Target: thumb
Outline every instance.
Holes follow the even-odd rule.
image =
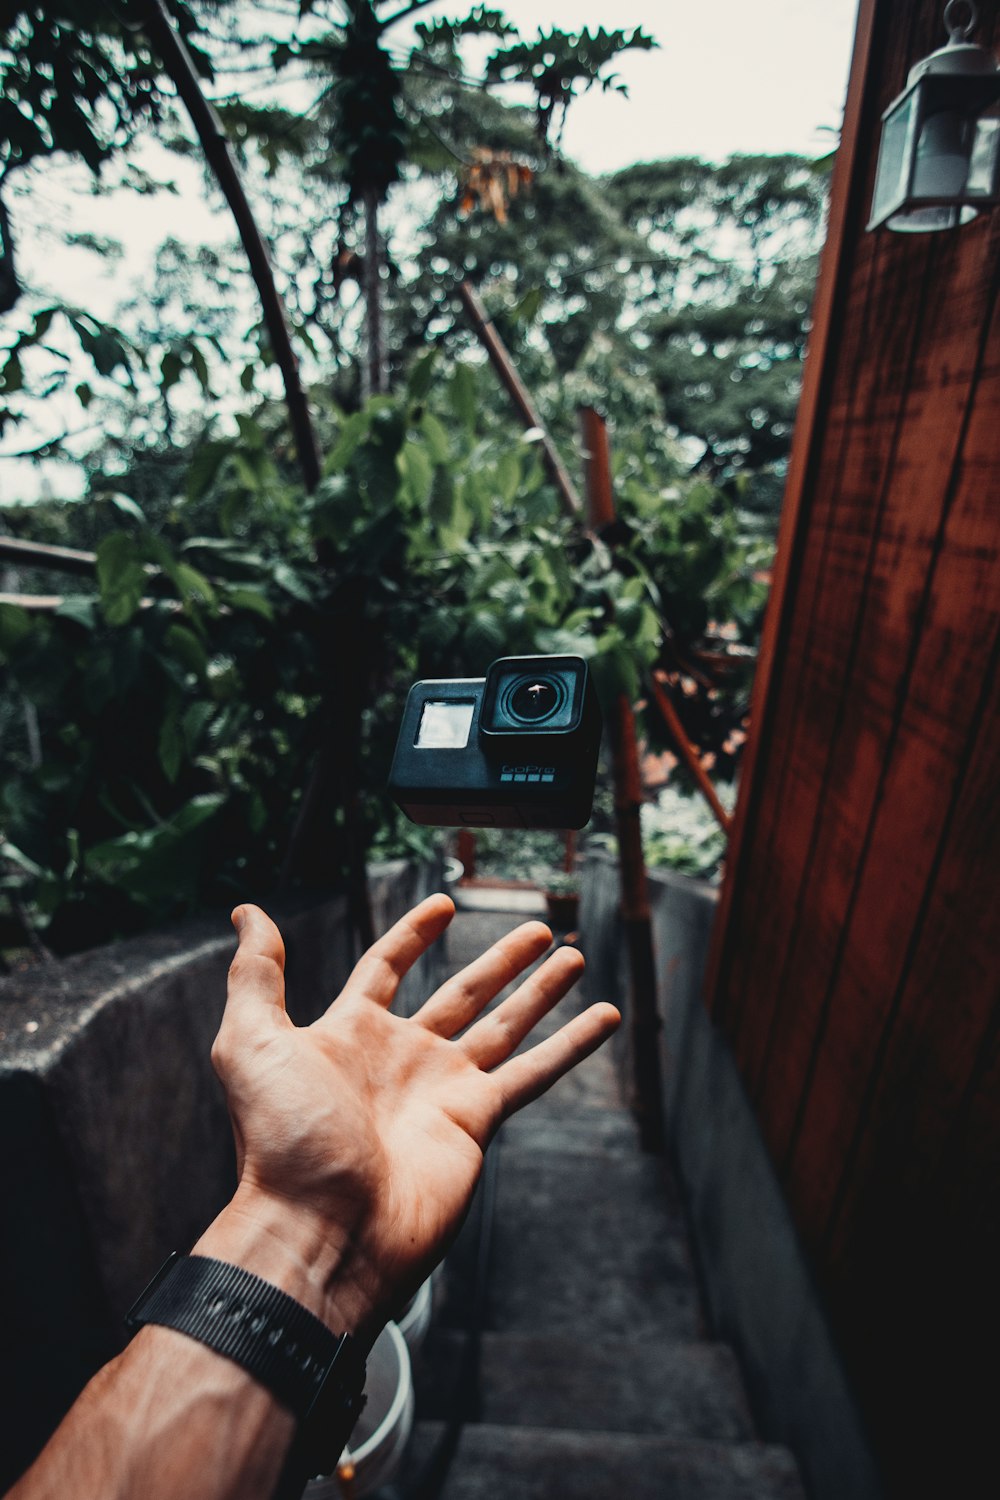
[[[285,949],[281,935],[276,925],[260,908],[250,904],[237,907],[232,914],[232,920],[238,934],[238,949],[230,966],[226,1010],[226,1020],[237,1020],[267,1011],[284,1014],[285,991],[284,982]]]

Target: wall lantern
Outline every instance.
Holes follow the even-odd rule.
[[[980,209],[1000,204],[1000,72],[991,53],[969,40],[979,18],[973,0],[949,0],[943,14],[950,41],[910,69],[906,88],[885,110],[869,231],[883,226],[898,232],[932,232],[951,228],[974,219]]]

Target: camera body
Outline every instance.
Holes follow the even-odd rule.
[[[443,826],[581,829],[590,818],[602,724],[600,709],[586,662],[579,656],[504,657],[492,663],[485,678],[424,680],[413,685],[407,699],[389,779],[389,793],[414,823]]]

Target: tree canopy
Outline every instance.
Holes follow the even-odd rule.
[[[691,739],[727,773],[736,765],[799,375],[824,192],[824,176],[799,157],[652,161],[594,178],[560,155],[560,125],[577,90],[619,87],[612,64],[624,47],[653,45],[641,30],[518,35],[495,9],[446,20],[398,0],[276,5],[266,18],[241,4],[127,0],[93,19],[71,3],[16,8],[0,29],[7,165],[0,180],[6,305],[0,331],[0,438],[23,429],[51,398],[75,399],[100,425],[93,441],[63,444],[85,476],[82,502],[20,505],[4,485],[4,530],[94,552],[92,572],[54,581],[20,564],[0,602],[1,886],[9,906],[5,942],[25,925],[62,951],[288,875],[320,883],[347,876],[368,848],[421,847],[427,835],[402,824],[382,795],[401,694],[414,676],[479,675],[497,655],[569,650],[586,656],[606,703],[623,691],[637,701],[652,670],[667,671]],[[98,179],[154,188],[130,148],[148,133],[174,153],[206,147],[214,181],[260,241],[271,286],[249,259],[173,235],[159,248],[155,276],[110,318],[36,286],[17,223],[31,220],[19,182],[72,152]],[[534,439],[519,429],[455,294],[461,279],[478,288],[571,467],[579,463],[578,405],[595,403],[610,417],[620,524],[615,555],[563,515]],[[295,823],[314,825],[311,852],[291,858]],[[205,94],[196,132],[183,123],[194,90]],[[654,748],[668,741],[649,706],[644,731]],[[317,460],[312,475],[302,466],[304,420]],[[77,246],[79,254],[113,254],[104,238]],[[315,800],[314,765],[325,765],[323,796]]]

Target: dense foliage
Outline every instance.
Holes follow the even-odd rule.
[[[0,585],[0,753],[0,950],[41,932],[50,948],[66,952],[204,904],[266,891],[284,876],[328,884],[346,876],[362,843],[380,853],[427,847],[427,834],[403,822],[382,794],[403,693],[413,677],[480,674],[497,654],[570,650],[587,656],[606,705],[620,691],[637,700],[652,666],[671,672],[690,734],[728,776],[735,766],[772,541],[771,522],[794,402],[823,184],[798,160],[647,164],[598,183],[547,153],[574,87],[614,84],[606,66],[623,45],[647,45],[640,33],[548,34],[526,44],[492,10],[421,27],[407,70],[376,57],[366,71],[385,116],[364,156],[342,49],[383,51],[376,6],[358,1],[337,24],[270,45],[270,64],[324,79],[317,110],[255,107],[234,94],[218,102],[250,183],[273,214],[275,259],[297,345],[313,377],[308,396],[324,465],[318,487],[303,483],[285,409],[272,395],[271,351],[229,257],[173,239],[162,248],[155,286],[114,325],[19,282],[0,346],[0,424],[15,428],[62,388],[100,419],[102,438],[81,454],[87,489],[79,502],[19,505],[5,492],[4,531],[97,551],[94,577],[58,578],[61,604],[24,606],[11,594],[51,594],[52,575],[21,568]],[[610,414],[620,526],[615,556],[564,517],[530,434],[521,434],[455,307],[457,275],[478,284],[574,469],[578,403],[590,400]],[[59,15],[78,91],[90,88],[86,48],[105,59],[91,91],[135,81],[117,116],[93,100],[92,121],[110,131],[93,159],[48,128],[49,94],[23,104],[52,150],[76,150],[96,171],[144,118],[165,117],[160,73],[135,33],[113,19],[89,33],[67,5],[15,13],[13,29]],[[413,183],[418,167],[438,188],[405,255],[387,257],[379,288],[394,393],[361,399],[367,343],[350,285],[372,244],[350,238],[356,201]],[[529,110],[468,92],[459,79],[463,35],[493,36],[487,81],[520,76],[535,94]],[[215,19],[198,37],[206,76],[240,6],[173,8],[191,38],[195,15]],[[643,728],[653,749],[668,743],[648,709]],[[324,796],[313,798],[316,760],[324,767]],[[290,855],[305,824],[309,857]],[[1,247],[13,275],[13,236]]]
[[[426,835],[403,827],[382,793],[402,696],[413,676],[480,674],[497,654],[571,649],[589,657],[605,702],[621,689],[637,696],[642,667],[663,658],[665,597],[688,600],[673,627],[700,637],[713,593],[729,619],[743,618],[750,635],[763,590],[722,498],[700,483],[683,498],[660,483],[672,461],[622,449],[618,462],[623,514],[632,526],[622,566],[584,540],[562,516],[531,441],[513,441],[508,422],[490,414],[490,371],[464,363],[438,370],[432,355],[415,368],[405,395],[379,398],[338,422],[323,481],[308,497],[272,440],[278,413],[264,407],[232,439],[205,438],[190,453],[179,489],[152,529],[124,491],[110,503],[119,524],[98,542],[97,590],[70,595],[51,613],[0,605],[0,655],[9,685],[2,731],[6,774],[2,795],[4,881],[49,919],[49,945],[69,949],[192,905],[272,885],[281,867],[328,703],[350,723],[350,703],[362,702],[362,741],[348,734],[351,778],[363,795],[367,835],[381,851],[419,844]],[[338,844],[332,817],[326,878],[340,874],[347,854]],[[735,700],[718,698],[719,734],[731,729]],[[333,567],[313,561],[318,544],[331,550]],[[25,708],[37,725],[33,751]],[[44,512],[31,511],[36,536]]]

